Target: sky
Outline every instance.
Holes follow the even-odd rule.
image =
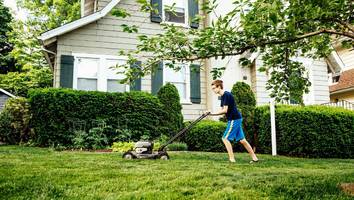
[[[4,5],[10,8],[11,8],[11,9],[15,15],[14,17],[23,21],[26,19],[26,12],[22,10],[19,10],[16,5],[16,0],[4,0]]]

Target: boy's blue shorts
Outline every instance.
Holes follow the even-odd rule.
[[[244,133],[242,127],[242,117],[241,119],[233,120],[228,121],[226,130],[225,131],[222,138],[231,141],[236,140],[236,142],[237,142],[245,138]]]

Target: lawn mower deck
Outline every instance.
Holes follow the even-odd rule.
[[[169,155],[166,151],[166,147],[179,137],[184,134],[188,131],[200,121],[204,118],[210,114],[211,113],[205,113],[198,118],[186,127],[181,130],[168,141],[159,148],[157,152],[153,152],[153,146],[154,146],[153,142],[147,141],[138,141],[135,145],[133,150],[125,152],[122,157],[125,159],[158,159],[167,160],[169,159]]]

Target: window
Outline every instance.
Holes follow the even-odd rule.
[[[338,83],[340,78],[340,75],[334,75],[332,78],[332,83]]]
[[[121,84],[118,82],[126,77],[124,74],[117,74],[117,72],[123,72],[124,69],[119,70],[111,67],[117,66],[115,65],[120,64],[124,64],[126,58],[122,58],[110,56],[97,55],[81,54],[74,54],[75,59],[74,70],[74,76],[73,87],[74,89],[90,91],[120,92],[124,92],[129,91],[129,85]]]
[[[163,18],[165,22],[175,23],[181,25],[181,24],[184,25],[188,26],[188,2],[185,0],[163,0]],[[173,6],[173,8],[172,9],[169,7]]]
[[[77,61],[77,89],[82,90],[90,91],[91,90],[97,90],[98,75],[99,59],[89,58],[78,58]]]
[[[126,92],[127,90],[127,89],[126,85],[122,84],[121,84],[118,82],[126,77],[122,74],[117,73],[119,72],[124,72],[124,69],[120,69],[118,70],[112,67],[116,66],[118,64],[124,64],[124,61],[122,60],[111,59],[107,59],[106,62],[107,81],[107,91],[110,92]]]
[[[167,62],[164,63],[163,78],[163,83],[165,84],[167,83],[171,83],[175,85],[179,93],[180,98],[182,103],[191,103],[190,100],[190,79],[189,66],[188,64],[184,64],[178,63],[180,64],[175,64],[175,67],[177,67],[181,69],[179,71],[175,71],[167,66],[166,65]]]

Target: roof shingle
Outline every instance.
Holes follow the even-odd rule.
[[[330,86],[329,90],[331,91],[329,92],[334,92],[345,89],[352,88],[352,86],[354,90],[354,69],[349,69],[351,70],[347,70],[341,73],[338,83],[334,85]]]

